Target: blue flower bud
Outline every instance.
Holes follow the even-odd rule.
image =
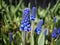
[[[36,16],[36,7],[32,7],[32,13],[30,17],[30,20],[35,20]]]
[[[19,29],[20,31],[24,30],[24,26],[22,24]]]
[[[56,23],[56,17],[54,17],[54,23]]]
[[[55,27],[54,26],[52,34],[52,38],[56,38],[57,34],[57,28]]]
[[[56,32],[53,31],[52,34],[52,38],[56,38],[57,36]]]
[[[9,33],[9,40],[11,44],[12,42],[12,33]]]
[[[48,29],[46,27],[44,30],[44,35],[48,35],[47,34]]]
[[[28,29],[26,25],[24,28],[24,31],[27,31]]]
[[[30,27],[30,24],[28,24],[27,27]]]
[[[60,28],[58,28],[58,35],[60,35]]]
[[[28,30],[29,31],[32,29],[29,27]]]
[[[38,27],[40,28],[43,24],[43,19],[40,19],[38,23]]]
[[[56,33],[57,29],[56,26],[55,28],[54,26],[53,31],[55,31]]]

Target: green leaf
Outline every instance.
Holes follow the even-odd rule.
[[[42,31],[38,39],[38,45],[44,45],[45,35],[44,36],[44,31]]]
[[[60,39],[55,42],[54,41],[54,45],[60,45]]]
[[[34,38],[32,34],[31,33],[31,38],[30,39],[31,45],[34,45]]]
[[[7,44],[5,39],[3,39],[4,43]]]
[[[16,12],[20,7],[21,4],[23,0],[20,0],[19,3],[16,8],[14,12],[15,14]]]
[[[54,12],[59,2],[59,0],[57,0],[56,4],[54,6],[51,10],[52,14]]]

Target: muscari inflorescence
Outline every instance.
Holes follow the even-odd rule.
[[[24,30],[25,31],[30,31],[31,30],[30,27],[30,10],[27,8],[25,8],[23,12],[21,23],[20,27],[20,31]]]
[[[55,26],[53,29],[52,36],[52,38],[57,38],[55,37],[60,36],[60,28],[57,29]]]
[[[57,29],[58,28],[54,27],[52,33],[52,38],[56,38],[57,36]],[[56,22],[56,18],[55,16],[53,20],[54,22],[55,24]]]
[[[30,20],[33,20],[34,21],[36,17],[36,7],[32,7],[32,12],[30,17],[30,10],[27,8],[24,9],[21,22],[20,29],[20,31],[24,30],[25,31],[30,31],[31,30],[30,25],[31,27]],[[41,32],[42,31],[43,19],[40,19],[35,29],[35,32],[39,35]],[[51,38],[56,38],[57,37],[57,33],[60,35],[60,29],[59,27],[57,32],[57,29],[58,28],[54,27],[51,35],[53,37]],[[54,20],[54,25],[56,22],[56,17],[54,17],[53,22]],[[47,31],[46,29],[48,28],[44,29],[45,30],[44,32],[45,36]]]
[[[39,35],[42,30],[43,19],[39,20],[39,21],[35,29],[35,32]]]
[[[52,38],[56,38],[59,34],[60,36],[60,28],[58,28],[54,27],[52,33]],[[56,23],[56,19],[57,20],[55,16],[54,18],[54,23]]]
[[[12,41],[12,33],[10,31],[9,36],[9,40],[11,44]]]
[[[30,20],[35,20],[36,16],[36,7],[32,7],[32,13],[30,17]]]
[[[58,31],[59,36],[60,34],[60,27],[59,27],[57,33]]]
[[[57,34],[57,28],[55,27],[54,26],[52,34],[52,38],[56,38]]]

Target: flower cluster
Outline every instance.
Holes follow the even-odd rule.
[[[52,33],[52,38],[56,38],[57,36],[57,29],[58,28],[54,27]],[[53,20],[54,22],[55,24],[56,22],[56,18],[55,16]]]
[[[58,29],[55,27],[54,26],[52,34],[52,38],[56,38],[59,34],[60,37],[60,26]]]
[[[32,7],[32,13],[30,17],[30,20],[35,20],[36,16],[36,7]]]
[[[11,44],[12,41],[12,33],[9,33],[9,40]]]
[[[41,31],[43,22],[43,19],[39,20],[39,21],[35,29],[35,32],[39,35]]]
[[[20,31],[24,30],[25,31],[30,31],[30,10],[27,8],[25,8],[23,12],[22,19],[20,27]]]
[[[56,38],[57,36],[57,28],[55,27],[54,26],[52,34],[52,38]]]

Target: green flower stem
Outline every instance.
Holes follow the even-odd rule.
[[[24,45],[26,45],[26,33],[28,32],[24,31]]]
[[[23,31],[22,34],[22,45],[26,45],[26,36],[27,32],[25,31]]]
[[[33,38],[34,34],[33,32],[34,30],[34,21],[31,21],[31,39],[30,37],[31,41],[31,45],[34,45],[34,36]]]

